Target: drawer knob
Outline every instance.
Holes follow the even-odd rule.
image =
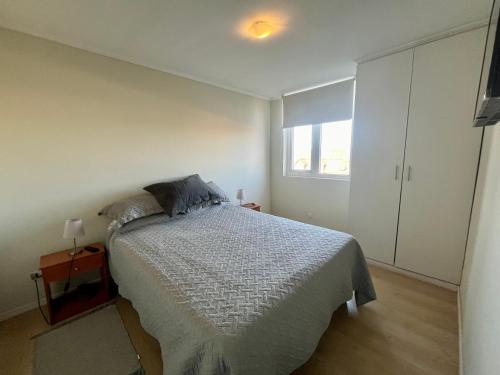
[[[74,271],[78,271],[79,269],[80,268],[75,266],[74,269]]]

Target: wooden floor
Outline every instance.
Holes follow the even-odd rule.
[[[317,374],[340,374],[344,375],[371,374],[403,374],[442,375],[458,373],[458,335],[456,293],[451,291],[378,268],[372,267],[370,269],[378,296],[378,300],[361,307],[356,316],[349,315],[344,306],[334,313],[330,326],[323,336],[316,351],[307,363],[295,372],[294,375]],[[33,310],[0,323],[0,373],[13,375],[22,374],[31,374],[33,345],[30,337],[48,328],[37,310]],[[140,325],[137,314],[128,301],[119,298],[117,305],[133,343],[141,358],[141,362],[148,375],[161,374],[162,365],[160,348],[156,340],[147,334]]]

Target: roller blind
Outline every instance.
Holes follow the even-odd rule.
[[[305,125],[347,120],[352,118],[353,109],[354,79],[351,79],[294,94],[287,95],[283,97],[283,128]]]

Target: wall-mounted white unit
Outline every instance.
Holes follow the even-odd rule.
[[[367,257],[411,271],[455,284],[459,283],[462,266],[480,144],[481,130],[472,127],[486,33],[484,28],[456,35],[374,60],[362,63],[358,67],[353,135],[349,230],[359,241]]]

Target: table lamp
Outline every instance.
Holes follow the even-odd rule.
[[[76,239],[83,237],[85,233],[83,225],[83,219],[66,219],[65,222],[64,230],[63,234],[63,238],[68,239],[72,238],[73,240],[74,248],[69,253],[70,256],[73,256],[79,253],[81,249],[77,251],[76,243]]]
[[[237,190],[236,199],[238,199],[240,202],[240,206],[242,206],[242,202],[245,198],[245,190],[243,189],[239,189]]]

